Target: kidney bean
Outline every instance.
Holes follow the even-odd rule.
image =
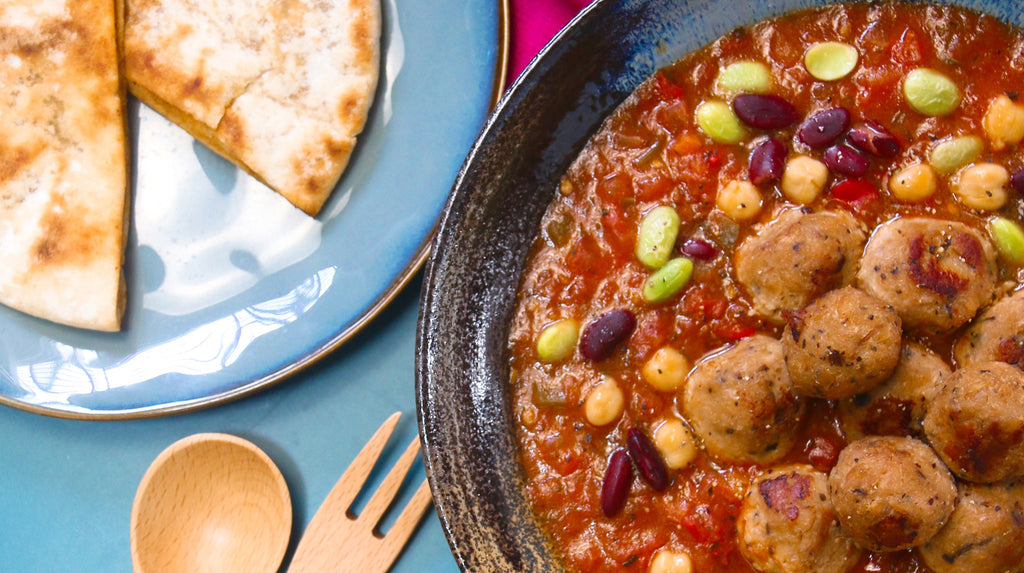
[[[797,138],[805,144],[813,148],[822,148],[830,144],[844,132],[849,125],[850,117],[849,111],[841,107],[823,109],[809,117],[800,127],[797,132]]]
[[[749,158],[749,180],[756,185],[780,179],[784,171],[787,152],[786,146],[776,139],[768,138],[757,145],[752,151]]]
[[[824,163],[833,171],[851,177],[858,177],[862,175],[867,171],[868,165],[868,160],[862,153],[853,147],[845,144],[840,144],[829,147],[824,154]]]
[[[690,239],[683,243],[681,250],[682,253],[694,259],[705,261],[713,259],[717,254],[717,248],[710,242],[700,239]]]
[[[900,153],[901,147],[895,136],[879,123],[869,119],[866,123],[855,126],[848,132],[848,139],[851,144],[862,151],[879,157],[888,158],[894,157]]]
[[[629,337],[636,325],[636,319],[632,312],[626,309],[614,309],[603,314],[587,325],[582,335],[579,346],[580,353],[583,357],[593,361],[600,361],[610,357],[617,347]]]
[[[618,514],[624,507],[633,479],[633,467],[626,449],[621,448],[612,453],[604,476],[600,500],[602,512],[608,517],[612,517]]]
[[[627,432],[627,445],[630,456],[637,467],[642,478],[656,491],[663,491],[669,487],[669,476],[665,465],[658,450],[644,432],[638,428],[634,427]]]
[[[735,97],[732,104],[733,110],[744,123],[753,127],[764,129],[778,129],[786,127],[796,122],[799,118],[799,114],[794,106],[784,99],[776,95],[754,94],[742,94]]]
[[[1014,191],[1019,195],[1024,195],[1024,166],[1013,173],[1010,178],[1010,184]]]

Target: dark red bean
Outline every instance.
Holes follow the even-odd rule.
[[[629,337],[636,325],[636,319],[631,311],[624,309],[616,309],[607,312],[588,324],[581,337],[579,348],[582,356],[593,361],[600,361],[610,357],[617,347]]]
[[[859,151],[853,147],[845,144],[840,144],[829,147],[824,154],[824,163],[834,172],[851,177],[860,177],[867,171],[869,163],[866,157]]]
[[[1012,188],[1020,195],[1024,195],[1024,168],[1021,168],[1012,174],[1010,178],[1010,183]]]
[[[878,122],[870,120],[863,124],[855,126],[850,130],[847,137],[851,144],[862,151],[879,157],[888,158],[894,157],[900,153],[901,147],[899,142],[894,135]]]
[[[683,243],[681,250],[682,253],[694,259],[705,261],[713,259],[717,254],[717,248],[710,242],[700,239],[690,239]]]
[[[633,468],[629,455],[625,449],[620,448],[612,454],[604,476],[600,500],[602,512],[608,517],[612,517],[618,514],[623,508],[633,481]]]
[[[630,456],[637,467],[642,478],[656,491],[663,491],[668,488],[669,484],[668,472],[659,452],[656,447],[640,428],[633,427],[627,432],[627,445]]]
[[[805,144],[813,148],[822,148],[830,144],[844,132],[849,125],[850,115],[846,108],[837,107],[819,111],[808,118],[797,131],[797,138]]]
[[[786,146],[775,138],[768,138],[757,145],[752,151],[749,158],[749,180],[756,185],[780,179],[784,171],[787,152]]]
[[[798,121],[800,117],[795,107],[784,99],[776,95],[750,94],[740,94],[733,99],[732,107],[737,116],[745,123],[753,127],[764,129],[778,129],[786,127]]]

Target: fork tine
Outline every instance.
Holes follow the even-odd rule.
[[[428,483],[425,479],[384,537],[384,547],[382,551],[386,552],[396,557],[410,539],[413,531],[421,519],[431,503],[431,494]]]
[[[418,437],[412,442],[372,496],[359,517],[351,518],[349,512],[352,502],[358,495],[397,423],[400,413],[395,413],[381,426],[338,481],[314,516],[298,544],[288,569],[289,573],[332,573],[338,571],[358,571],[362,573],[385,573],[405,546],[430,502],[430,492],[425,480],[386,535],[381,535],[377,529],[380,517],[392,502],[420,448]]]
[[[360,520],[369,519],[374,525],[378,522],[391,504],[395,496],[399,490],[406,476],[420,449],[420,443],[417,436],[409,445],[405,451],[386,476],[367,504],[358,519]]]
[[[376,463],[382,451],[398,422],[402,412],[394,412],[381,426],[374,434],[356,456],[325,499],[324,504],[338,505],[339,504],[347,510],[355,500]]]

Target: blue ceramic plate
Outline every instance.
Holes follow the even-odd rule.
[[[417,344],[417,404],[427,469],[438,514],[461,569],[474,572],[547,573],[564,569],[526,502],[515,438],[516,433],[508,389],[508,333],[523,268],[542,216],[557,188],[560,177],[607,115],[645,79],[657,70],[737,27],[797,9],[831,3],[827,0],[596,0],[551,42],[526,70],[499,105],[466,160],[440,221],[421,296]],[[1024,9],[1018,0],[958,0],[962,4],[1024,27]]]
[[[388,303],[422,264],[437,219],[461,163],[500,91],[505,61],[506,14],[503,1],[433,0],[426,2],[382,0],[383,28],[380,81],[368,123],[345,175],[321,214],[312,220],[149,109],[133,101],[128,109],[132,139],[134,196],[127,259],[129,302],[122,333],[104,334],[63,327],[2,308],[0,318],[3,345],[0,357],[0,402],[34,412],[70,418],[126,418],[156,416],[200,408],[242,396],[280,380],[345,342]]]

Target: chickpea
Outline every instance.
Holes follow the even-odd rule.
[[[654,444],[661,454],[666,465],[670,469],[680,469],[688,465],[696,457],[697,451],[696,440],[692,432],[681,420],[675,418],[667,420],[656,428],[654,435]]]
[[[657,350],[647,361],[642,368],[641,373],[643,379],[654,388],[663,391],[673,391],[681,386],[690,367],[689,361],[678,351],[670,347],[666,346]]]
[[[998,210],[1007,202],[1007,192],[1006,187],[1009,182],[1009,174],[1006,168],[992,163],[981,163],[963,169],[956,177],[952,184],[953,192],[963,204],[970,208],[982,210]]]
[[[723,187],[719,189],[716,201],[718,208],[734,221],[745,221],[756,217],[762,208],[762,196],[756,187],[748,181],[735,180],[730,182]]]
[[[893,196],[902,201],[915,202],[924,200],[932,196],[936,189],[936,175],[934,169],[927,164],[917,163],[905,167],[893,175],[889,181],[889,188]]]
[[[990,141],[992,149],[996,151],[1002,150],[1008,144],[1018,144],[1024,137],[1024,107],[1015,103],[1005,94],[1001,94],[990,102],[988,109],[983,119],[983,126]]]
[[[787,162],[780,184],[781,190],[786,197],[798,204],[808,204],[814,201],[824,189],[829,177],[828,167],[822,162],[807,156],[797,156]]]
[[[693,569],[692,562],[688,554],[684,552],[678,552],[662,549],[653,557],[649,569],[649,573],[692,573]]]
[[[605,377],[599,384],[592,389],[585,400],[584,411],[586,419],[595,426],[604,426],[618,419],[624,410],[625,402],[624,394],[615,379],[610,377]]]

